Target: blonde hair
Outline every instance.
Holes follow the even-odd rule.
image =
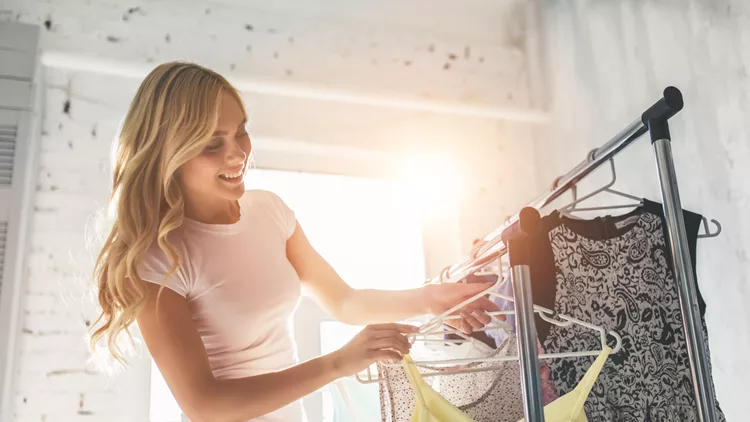
[[[245,112],[238,92],[225,78],[213,71],[192,63],[170,62],[156,67],[141,84],[131,103],[118,136],[114,161],[112,189],[108,204],[113,213],[111,229],[96,260],[94,271],[95,287],[101,312],[90,332],[90,347],[95,350],[100,340],[105,340],[109,353],[121,363],[125,362],[118,340],[125,333],[132,342],[129,328],[136,320],[145,305],[147,286],[138,274],[137,265],[142,256],[156,242],[173,263],[164,281],[175,272],[181,263],[179,253],[168,241],[169,233],[181,226],[184,216],[184,199],[175,176],[183,164],[200,154],[216,128],[219,113],[220,95],[224,92],[234,96]]]

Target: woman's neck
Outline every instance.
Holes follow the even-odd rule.
[[[240,207],[238,201],[220,201],[211,204],[204,202],[196,203],[186,199],[184,210],[186,218],[207,224],[233,224],[240,220]]]

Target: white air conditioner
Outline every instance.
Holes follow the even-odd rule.
[[[21,312],[21,296],[26,279],[26,261],[37,172],[38,148],[41,125],[40,69],[38,55],[39,28],[33,25],[5,22],[0,22],[0,421],[12,421],[13,388]]]

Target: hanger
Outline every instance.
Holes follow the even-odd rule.
[[[600,188],[580,198],[576,198],[571,202],[559,209],[559,212],[570,217],[570,213],[578,211],[591,211],[617,209],[630,208],[638,207],[643,205],[642,198],[619,191],[612,188],[617,179],[615,166],[613,158],[609,160],[612,179],[609,182]],[[624,198],[636,201],[635,203],[629,204],[602,206],[597,207],[577,208],[578,204],[603,192],[605,192]]]
[[[614,160],[610,159],[611,180],[602,187],[580,198],[577,198],[577,191],[573,190],[574,200],[566,205],[557,209],[560,213],[566,216],[575,218],[571,214],[575,212],[594,211],[601,211],[619,209],[635,208],[644,204],[642,198],[619,191],[612,188],[615,183],[617,178]],[[636,201],[635,203],[627,204],[579,208],[578,204],[603,192],[606,192],[620,197]],[[709,221],[706,217],[702,217],[702,225],[705,233],[698,233],[698,238],[710,238],[717,237],[722,231],[722,226],[717,220],[713,219],[710,220],[716,228],[716,231],[712,232],[709,226]],[[572,189],[576,188],[575,184]]]
[[[448,320],[461,318],[451,314],[457,310],[485,295],[495,296],[513,302],[514,298],[493,291],[507,281],[501,279],[487,290],[483,291],[448,310],[436,316],[421,326],[419,332],[409,336],[410,342],[424,341],[428,342],[435,341],[446,343],[462,343],[478,341],[445,324]],[[538,358],[543,359],[593,356],[598,356],[607,346],[607,335],[611,336],[615,339],[616,343],[611,353],[616,353],[622,348],[622,339],[616,332],[612,331],[607,332],[604,328],[563,314],[558,314],[556,319],[552,310],[534,304],[534,311],[545,321],[558,326],[567,327],[575,324],[599,332],[602,350],[580,351],[546,354],[540,354]],[[487,356],[483,357],[450,359],[444,359],[429,361],[420,360],[412,362],[418,366],[459,365],[484,362],[498,362],[519,360],[519,356]],[[425,372],[421,376],[426,377],[488,371],[498,369],[492,365],[487,367]],[[379,374],[374,376],[369,366],[365,372],[354,376],[362,384],[375,383],[383,381]],[[484,331],[498,329],[504,329],[507,333],[508,325],[504,323],[495,323],[474,331]],[[487,312],[488,316],[507,315],[514,315],[515,311],[507,311]],[[445,334],[457,334],[463,339],[457,340],[444,338]],[[381,362],[385,366],[400,366],[401,362]],[[432,336],[441,336],[433,339]]]
[[[607,335],[610,335],[616,339],[617,343],[613,350],[615,354],[621,347],[621,337],[614,331],[607,332],[604,328],[563,314],[558,314],[556,320],[553,310],[535,304],[532,309],[546,322],[562,327],[568,327],[574,324],[599,332],[602,346],[602,350],[577,352],[570,352],[540,355],[548,358],[565,357],[597,356],[607,345]],[[418,333],[410,335],[410,341],[418,341],[432,335],[442,335],[450,333],[455,333],[459,330],[445,324],[446,321],[461,318],[457,315],[449,315],[453,310],[448,310],[422,325]],[[450,364],[495,361],[518,360],[516,356],[496,358],[471,358],[451,360],[444,360],[431,362],[415,361],[416,365],[433,365],[441,363]],[[480,294],[465,301],[457,306],[459,309],[482,296],[487,295],[503,299],[514,303],[514,298],[494,291],[508,280],[502,280]],[[486,331],[500,329],[509,330],[508,324],[501,322],[493,324],[489,324],[482,328],[474,331]],[[516,315],[514,310],[489,312],[488,316],[509,315]],[[452,342],[455,340],[441,340],[445,342]],[[477,340],[469,337],[472,342]]]
[[[717,220],[713,219],[709,220],[716,226],[717,231],[711,233],[708,222],[708,219],[704,216],[702,218],[703,226],[706,232],[698,234],[697,238],[711,238],[719,236],[722,231],[722,226]]]

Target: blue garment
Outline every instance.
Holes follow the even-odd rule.
[[[513,297],[513,289],[509,274],[500,286],[496,291],[497,293],[502,294],[508,297]],[[491,297],[492,302],[498,306],[501,311],[510,311],[514,310],[514,303],[504,299],[496,297]],[[505,339],[507,333],[503,330],[486,331],[490,337],[494,339],[496,344],[501,344]],[[515,315],[511,314],[512,315],[505,315],[506,319],[505,321],[510,327],[512,332],[516,333],[516,324]],[[485,276],[486,280],[490,282],[497,280],[497,276]]]

